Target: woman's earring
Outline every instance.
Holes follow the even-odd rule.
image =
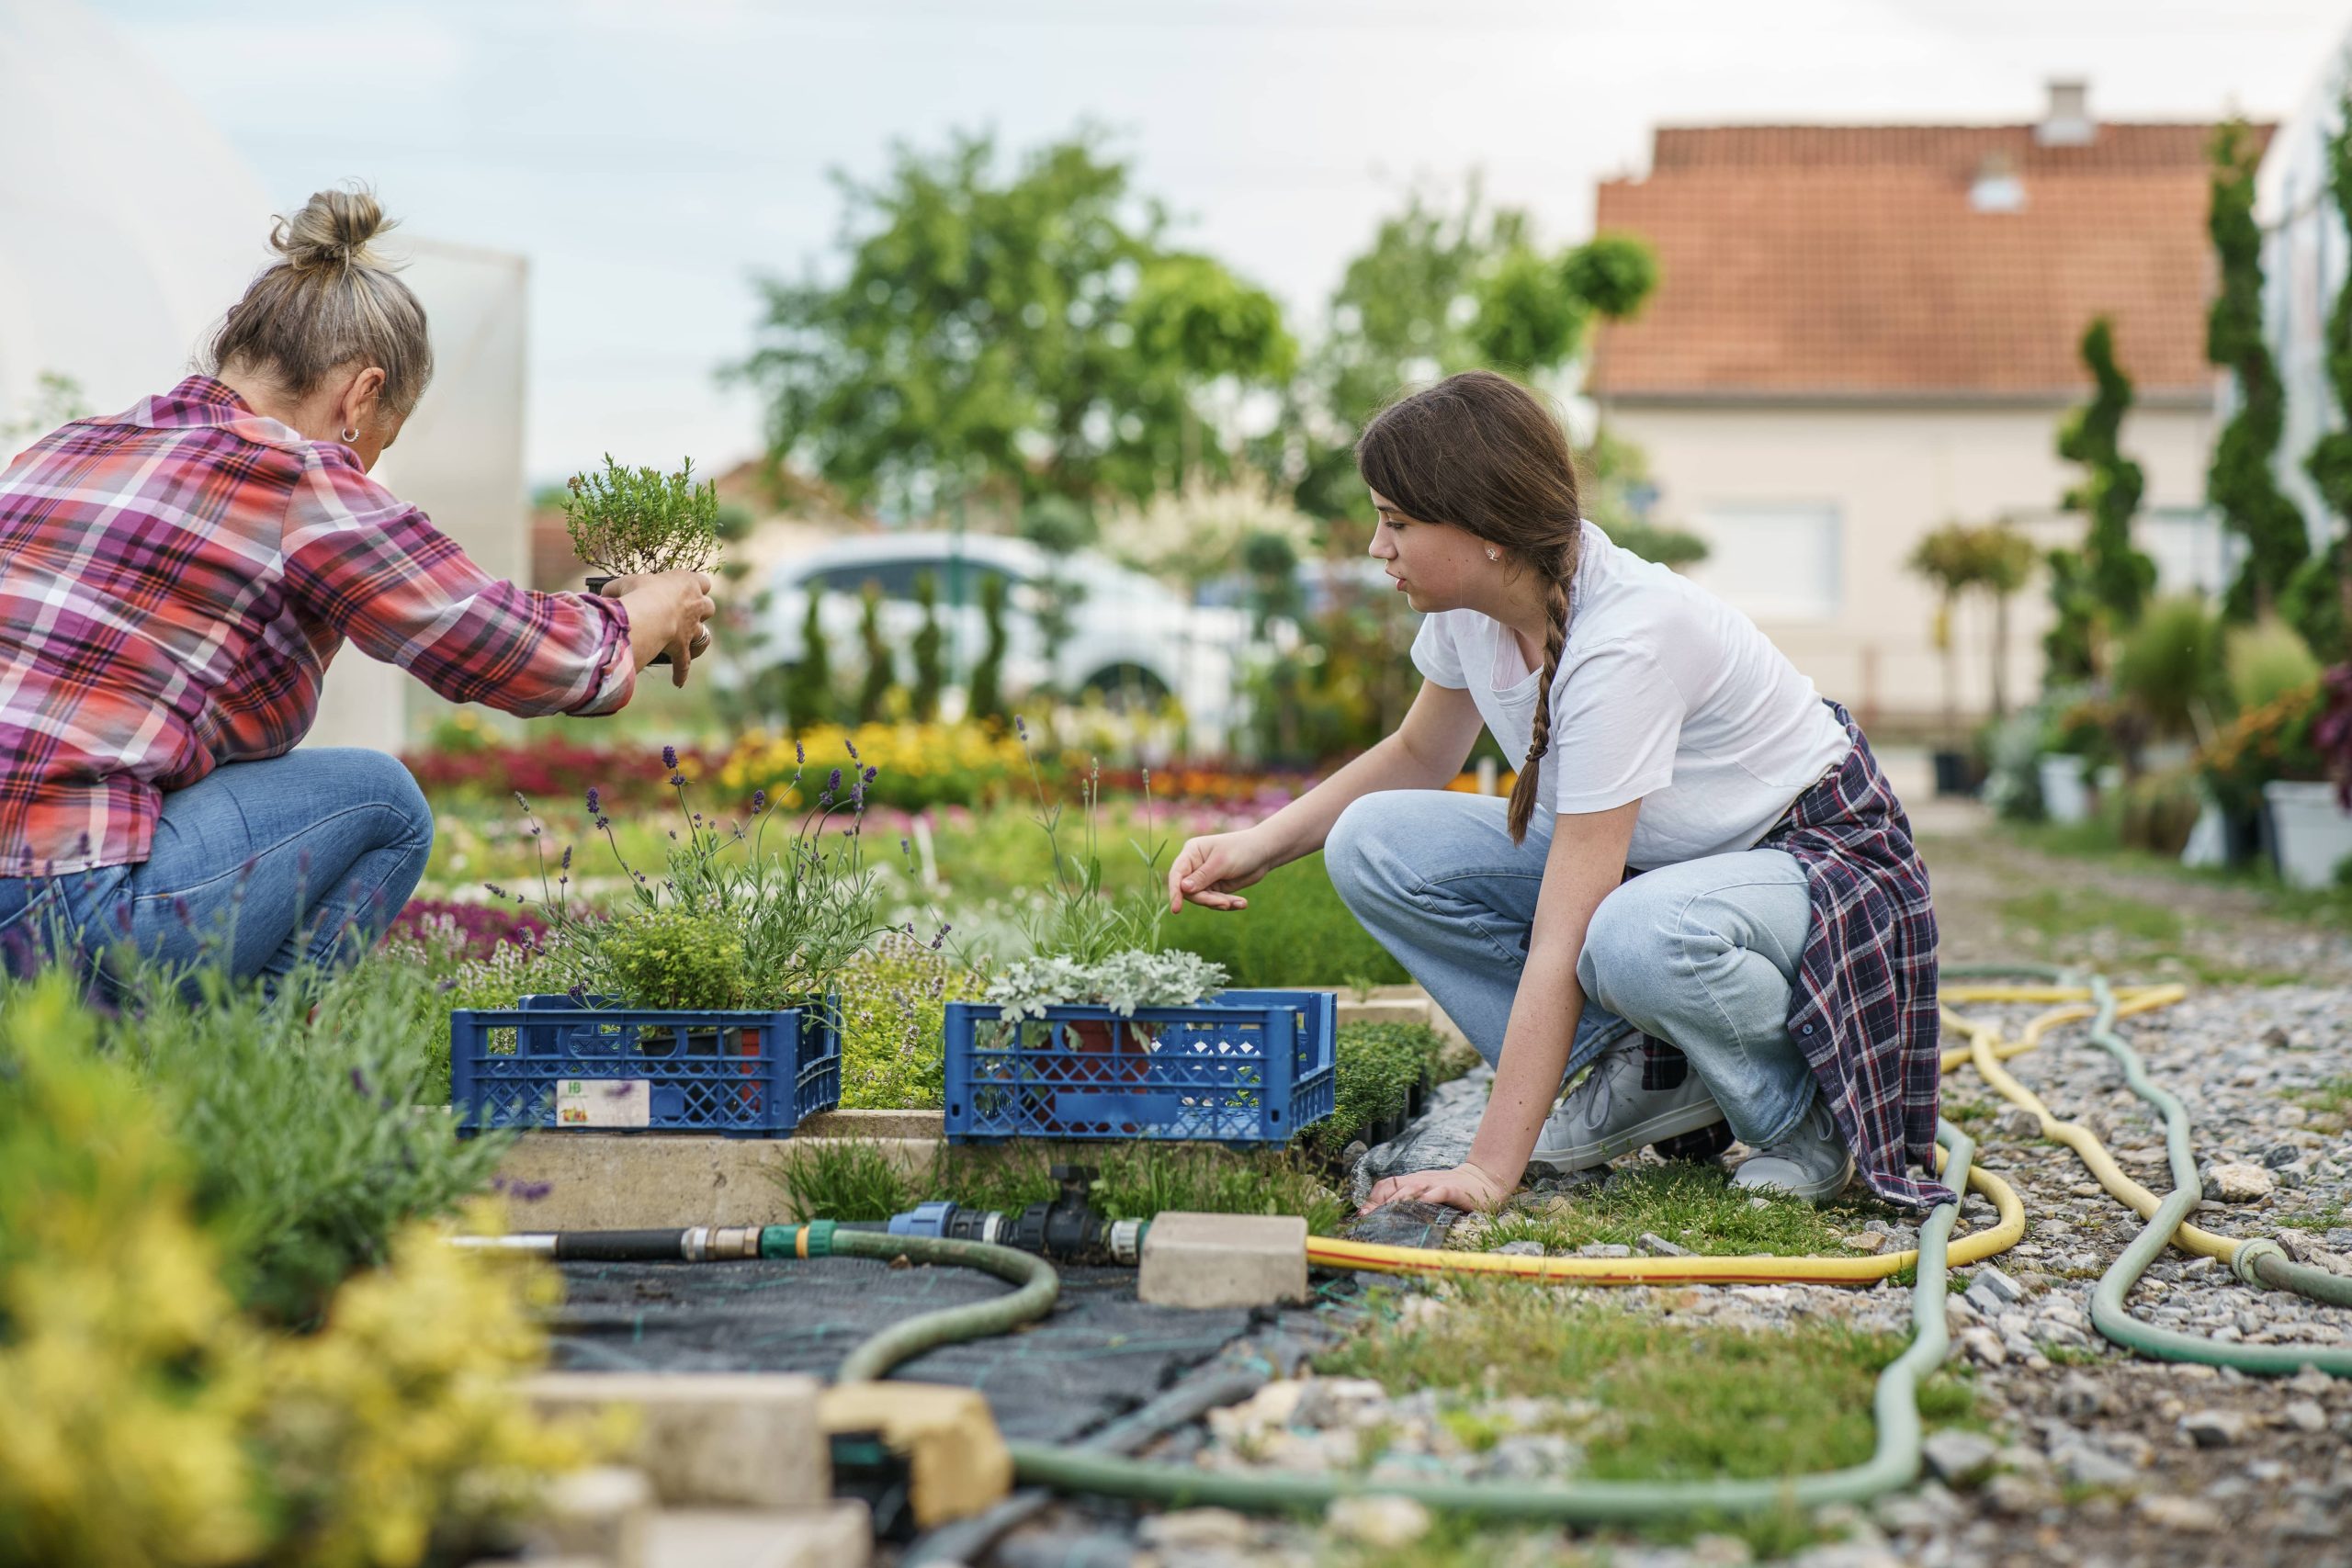
[[[347,427],[341,432],[341,440],[346,444],[354,444],[358,438],[358,433],[356,428]]]
[[[1498,561],[1500,555],[1499,549],[1490,546],[1486,550],[1487,558],[1491,561]]]

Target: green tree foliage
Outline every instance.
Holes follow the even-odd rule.
[[[913,637],[911,649],[914,678],[910,694],[913,716],[926,722],[937,716],[944,677],[944,635],[938,610],[936,581],[931,572],[919,573],[914,583],[915,598],[923,618]]]
[[[864,670],[855,704],[855,717],[859,724],[872,724],[884,716],[889,692],[897,682],[896,659],[881,627],[880,612],[882,597],[878,585],[869,581],[864,587],[861,596],[860,638]]]
[[[1001,724],[1007,716],[1002,686],[1002,671],[1008,640],[1005,615],[1007,589],[1004,576],[989,570],[980,577],[978,595],[984,627],[984,648],[969,676],[967,713],[974,720]]]
[[[956,135],[935,154],[901,148],[885,177],[870,186],[837,175],[845,206],[846,275],[837,282],[769,280],[760,345],[737,372],[766,395],[771,454],[813,468],[854,502],[893,502],[912,513],[972,487],[1019,498],[1114,492],[1138,498],[1183,475],[1188,460],[1223,466],[1227,443],[1199,406],[1210,382],[1275,386],[1289,377],[1297,353],[1274,300],[1204,256],[1171,247],[1165,213],[1133,191],[1130,167],[1090,131],[1038,149],[1004,175],[992,136]]]
[[[2296,570],[2283,596],[2282,612],[2316,654],[2332,661],[2352,656],[2352,429],[2337,429],[2319,437],[2305,458],[2305,468],[2328,507],[2336,516],[2339,540],[2335,549],[2321,553]],[[2332,309],[2327,326],[2324,361],[2329,383],[2340,418],[2352,423],[2352,277],[2347,277]],[[2338,128],[2328,141],[2331,196],[2346,222],[2352,222],[2352,90],[2338,99]]]
[[[1612,542],[1645,558],[1679,570],[1704,560],[1711,551],[1705,540],[1695,534],[1658,525],[1648,519],[1646,503],[1637,503],[1636,493],[1649,491],[1647,460],[1640,447],[1619,437],[1604,426],[1596,430],[1591,443],[1578,453],[1579,498],[1584,516],[1600,527]]]
[[[822,589],[813,581],[808,585],[802,627],[801,657],[787,670],[784,701],[789,723],[797,729],[830,722],[836,715],[830,655],[821,619]]]
[[[2049,550],[2042,559],[2050,575],[2049,598],[2055,614],[2043,637],[2045,692],[2075,685],[2091,679],[2097,671],[2099,605],[2090,585],[2088,556],[2082,549],[2061,547]]]
[[[2277,484],[2270,466],[2284,425],[2284,393],[2262,332],[2261,234],[2253,212],[2257,154],[2244,121],[2234,119],[2218,128],[2211,151],[2213,167],[2209,229],[2219,259],[2220,287],[2208,319],[2208,359],[2233,374],[2238,396],[2238,410],[2220,435],[2208,474],[2208,496],[2227,526],[2244,537],[2248,550],[2239,576],[2227,593],[2224,610],[2234,622],[2249,620],[2274,606],[2310,551],[2304,520]]]
[[[1474,182],[1454,205],[1416,190],[1401,211],[1381,221],[1368,248],[1351,261],[1331,300],[1323,340],[1309,358],[1277,435],[1285,461],[1302,474],[1295,491],[1301,510],[1318,516],[1345,515],[1362,503],[1351,451],[1355,432],[1373,412],[1410,386],[1465,368],[1487,367],[1523,375],[1552,369],[1578,353],[1593,317],[1632,316],[1656,284],[1656,261],[1640,241],[1607,234],[1557,254],[1539,248],[1523,210],[1487,207]]]
[[[1074,632],[1076,611],[1085,596],[1084,585],[1069,574],[1069,558],[1096,536],[1092,518],[1080,505],[1064,498],[1048,496],[1033,504],[1023,515],[1021,533],[1046,556],[1046,570],[1029,585],[1034,600],[1031,611],[1041,642],[1047,686],[1057,684],[1060,653]]]

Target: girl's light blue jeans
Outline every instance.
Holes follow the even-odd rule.
[[[1792,1131],[1815,1097],[1813,1074],[1787,1028],[1792,980],[1812,918],[1804,873],[1786,852],[1761,848],[1662,867],[1626,881],[1598,906],[1577,965],[1584,1003],[1567,1070],[1574,1073],[1634,1030],[1679,1047],[1724,1111],[1733,1134],[1753,1147],[1777,1142]],[[1508,837],[1506,799],[1448,791],[1395,790],[1359,797],[1340,817],[1325,845],[1326,866],[1340,897],[1491,1064],[1498,1059],[1532,931],[1540,885],[1556,819],[1539,808],[1521,845]]]
[[[393,757],[368,750],[316,748],[269,760],[222,765],[192,786],[167,794],[147,861],[41,877],[0,877],[0,963],[23,975],[48,958],[69,956],[94,969],[96,957],[127,942],[151,960],[187,973],[206,964],[272,985],[304,962],[322,967],[349,961],[370,946],[403,908],[424,869],[433,840],[432,812],[408,770]]]

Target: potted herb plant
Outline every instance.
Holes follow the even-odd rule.
[[[886,928],[878,877],[863,855],[864,800],[879,770],[859,762],[851,742],[849,768],[835,767],[808,800],[805,759],[773,803],[764,789],[753,793],[745,819],[724,821],[693,809],[674,747],[662,753],[684,818],[657,872],[629,863],[596,788],[585,795],[592,829],[605,838],[628,892],[620,909],[610,914],[577,904],[570,890],[573,850],[540,876],[548,968],[567,987],[561,995],[526,997],[513,1011],[453,1013],[453,1099],[472,1124],[547,1125],[545,1089],[554,1084],[556,1124],[781,1134],[837,1099],[840,1064],[836,991],[842,971]]]
[[[690,457],[677,472],[666,475],[652,468],[626,468],[605,454],[604,471],[577,473],[568,481],[562,504],[567,530],[577,558],[591,570],[585,583],[589,592],[603,594],[616,579],[674,570],[713,571],[720,557],[720,524],[715,481],[695,482]],[[698,656],[707,645],[707,633],[698,636],[690,651]],[[669,663],[666,652],[654,658],[653,664]]]
[[[1027,953],[993,977],[978,1003],[952,1003],[947,1011],[947,1128],[951,1140],[1023,1135],[1212,1137],[1237,1142],[1282,1140],[1330,1109],[1334,1009],[1329,993],[1224,990],[1223,967],[1162,943],[1167,896],[1159,867],[1166,848],[1158,840],[1135,843],[1139,882],[1122,894],[1106,894],[1098,835],[1099,771],[1090,771],[1083,786],[1086,823],[1082,847],[1073,854],[1060,841],[1061,807],[1048,800],[1032,751],[1029,760],[1054,867],[1043,898],[1023,923]],[[1144,775],[1146,840],[1153,833],[1148,773]],[[1026,722],[1015,717],[1015,729],[1027,748]]]

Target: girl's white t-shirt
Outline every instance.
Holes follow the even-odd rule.
[[[1584,527],[1567,636],[1553,690],[1551,743],[1541,770],[1539,802],[1560,814],[1592,813],[1642,801],[1627,862],[1638,871],[1751,848],[1797,797],[1843,762],[1851,740],[1810,682],[1743,614],[1682,577],[1616,546],[1589,520]],[[1532,670],[1509,627],[1478,611],[1457,609],[1425,615],[1411,651],[1419,672],[1437,684],[1467,691],[1507,758],[1523,760],[1531,742],[1540,667]]]

